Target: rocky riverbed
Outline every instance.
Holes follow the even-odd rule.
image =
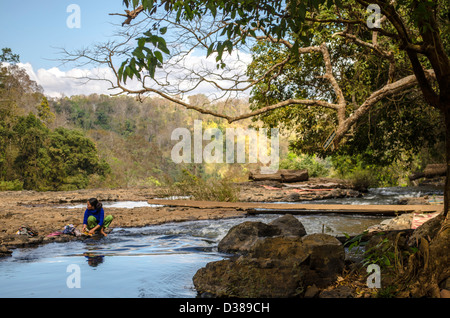
[[[66,225],[72,224],[76,227],[81,228],[85,207],[75,208],[70,208],[69,205],[85,204],[90,197],[97,197],[101,202],[112,201],[145,201],[156,196],[154,189],[150,188],[138,188],[136,189],[103,189],[68,191],[52,192],[16,191],[0,192],[0,255],[8,255],[14,247],[22,247],[56,241],[65,241],[85,238],[66,235],[48,237],[47,235],[54,232],[63,230]],[[111,207],[107,208],[105,213],[114,215],[114,219],[111,227],[138,227],[166,223],[192,220],[215,219],[227,217],[238,217],[243,216],[244,212],[233,209],[206,209],[145,206],[132,208],[117,208]],[[39,234],[33,237],[15,234],[22,225],[35,230]]]
[[[351,183],[345,180],[328,178],[311,178],[307,181],[287,183],[283,183],[275,181],[259,181],[247,182],[239,184],[240,190],[239,201],[246,202],[293,202],[319,200],[334,198],[348,198],[361,196],[361,192],[355,189]]]
[[[264,279],[274,279],[281,283],[273,287],[273,295],[281,296],[286,292],[285,296],[322,297],[354,297],[365,288],[365,282],[357,278],[351,278],[352,272],[346,272],[346,267],[342,267],[346,261],[342,251],[342,242],[326,234],[303,235],[303,233],[293,233],[286,235],[284,222],[268,225],[270,234],[267,240],[256,239],[252,244],[248,244],[248,253],[220,263],[207,265],[212,271],[200,271],[194,279],[204,295],[209,293],[208,279],[216,279],[218,273],[225,269],[234,268],[236,272],[230,273],[228,282],[239,281],[239,277],[262,279],[258,276],[251,276],[256,270],[266,275]],[[80,227],[83,216],[84,205],[89,198],[95,197],[104,202],[146,201],[159,196],[156,188],[136,188],[134,189],[95,189],[71,191],[51,192],[20,191],[14,192],[0,192],[0,256],[9,256],[14,248],[23,247],[58,241],[64,242],[83,238],[70,235],[48,236],[51,232],[60,231],[69,223]],[[236,185],[240,187],[239,201],[246,202],[306,201],[330,198],[357,197],[361,194],[344,181],[328,179],[312,179],[306,182],[288,184],[269,182],[248,182]],[[244,217],[246,212],[233,208],[204,208],[153,206],[145,206],[136,208],[108,207],[106,213],[115,216],[111,227],[139,227],[181,221]],[[274,275],[273,268],[284,268],[286,277],[291,277],[293,263],[301,263],[302,269],[297,274],[301,276],[291,288],[284,290],[282,275]],[[397,222],[397,228],[410,227],[412,221],[406,217],[402,217],[380,225],[392,228],[393,222]],[[33,237],[15,234],[21,226],[29,227],[39,234]],[[323,273],[317,268],[322,268],[327,273],[326,283],[310,281],[303,276],[306,271],[309,277],[322,277]],[[329,268],[327,264],[320,261],[323,255],[330,256],[335,267]],[[276,246],[284,246],[287,250],[277,251]],[[204,281],[205,287],[201,287],[201,276]],[[315,254],[323,249],[325,254]],[[254,296],[255,289],[248,292]],[[213,293],[221,295],[221,290]],[[265,291],[261,284],[260,290]],[[79,204],[78,208],[72,207]],[[298,232],[298,228],[293,231]]]
[[[31,191],[10,191],[0,192],[0,255],[8,255],[13,247],[21,247],[48,242],[80,239],[68,235],[48,237],[47,235],[56,231],[62,231],[65,225],[72,224],[79,227],[83,219],[84,205],[89,198],[96,197],[102,202],[120,202],[131,201],[135,202],[144,201],[158,197],[159,189],[155,188],[128,188],[126,189],[92,189],[69,191],[41,192]],[[286,202],[309,201],[336,198],[351,198],[361,196],[360,192],[352,188],[352,184],[344,180],[323,178],[311,178],[307,181],[290,183],[284,183],[272,181],[255,181],[236,184],[239,189],[239,202]],[[172,222],[192,220],[215,219],[230,217],[244,217],[246,212],[231,208],[202,208],[155,206],[144,206],[135,208],[113,207],[108,207],[106,213],[115,216],[111,227],[139,227]],[[39,234],[33,237],[15,234],[22,225],[31,228]],[[427,204],[422,198],[414,198],[414,203]],[[70,205],[80,205],[80,208],[69,208]],[[404,204],[411,203],[404,200]]]
[[[100,202],[121,201],[145,201],[158,196],[159,191],[155,188],[128,188],[126,189],[92,189],[69,191],[39,192],[33,191],[10,191],[0,192],[0,255],[8,255],[11,248],[28,246],[48,242],[78,239],[68,235],[48,237],[47,235],[56,231],[62,231],[64,227],[69,224],[80,226],[85,208],[69,208],[68,205],[85,204],[90,197],[96,197]],[[248,182],[235,185],[240,188],[239,201],[246,202],[252,201],[257,202],[294,201],[320,199],[332,197],[340,197],[348,195],[358,195],[358,192],[348,188],[348,182],[331,179],[312,179],[306,182],[287,184],[268,182]],[[113,227],[139,227],[165,223],[191,220],[214,219],[229,217],[243,217],[245,213],[236,209],[218,208],[210,209],[204,208],[200,209],[187,207],[145,206],[131,209],[125,208],[109,207],[105,213],[114,215]],[[29,227],[39,234],[32,237],[15,234],[21,226]]]

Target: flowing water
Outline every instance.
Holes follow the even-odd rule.
[[[299,203],[306,204],[304,203],[323,204],[341,204],[364,205],[392,205],[399,204],[400,199],[409,198],[415,198],[428,195],[432,201],[434,196],[440,198],[443,194],[443,190],[437,188],[432,186],[422,186],[420,187],[396,187],[374,188],[370,189],[360,197],[338,198],[311,201],[291,202],[282,202],[285,203]]]
[[[261,221],[267,223],[280,216],[271,214],[241,218],[182,222],[137,228],[116,228],[105,238],[63,243],[51,243],[32,248],[15,249],[11,257],[0,259],[0,297],[28,297],[76,297],[115,297],[188,298],[197,296],[193,287],[192,278],[196,271],[210,262],[223,259],[228,256],[217,251],[218,242],[223,238],[231,227],[245,221]],[[358,234],[371,225],[377,224],[387,218],[381,217],[330,215],[298,215],[297,217],[303,224],[308,234],[324,232],[331,235]],[[398,188],[373,189],[363,198],[352,198],[351,202],[357,204],[391,204],[400,197],[440,193],[422,189],[415,191]],[[104,202],[105,207],[110,204],[121,205],[130,208],[147,204],[146,202],[132,202],[112,203]],[[349,203],[346,198],[322,203]]]

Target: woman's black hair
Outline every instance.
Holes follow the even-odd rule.
[[[88,201],[91,206],[96,210],[100,210],[102,207],[102,203],[99,202],[97,198],[90,198]]]

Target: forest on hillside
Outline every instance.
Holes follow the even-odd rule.
[[[134,98],[125,96],[113,97],[93,94],[88,96],[76,96],[54,99],[50,101],[50,106],[57,119],[54,124],[55,127],[70,127],[81,130],[96,143],[98,149],[99,157],[107,162],[112,172],[104,177],[99,175],[91,175],[90,186],[126,187],[135,186],[155,186],[171,184],[181,179],[185,175],[184,171],[206,178],[213,177],[217,178],[233,175],[234,181],[238,181],[245,177],[245,166],[235,164],[179,163],[174,163],[171,157],[171,151],[176,142],[171,139],[172,132],[177,128],[186,128],[192,131],[194,120],[201,120],[203,128],[218,128],[223,131],[229,126],[217,119],[202,116],[194,111],[182,109],[161,98],[150,98],[140,101]],[[215,104],[210,107],[234,107],[234,111],[239,112],[241,108],[248,107],[245,101],[236,100],[229,106],[221,104]],[[197,99],[204,102],[204,95],[190,96],[191,100]],[[247,127],[248,123],[240,123],[239,127]]]
[[[149,97],[141,100],[128,96],[97,95],[48,98],[42,88],[28,76],[17,64],[19,58],[4,48],[0,62],[10,62],[2,65],[0,72],[0,190],[68,190],[99,187],[105,188],[171,185],[186,179],[192,180],[225,179],[231,182],[246,181],[249,170],[258,168],[258,164],[244,163],[174,163],[171,157],[171,150],[176,142],[170,139],[174,129],[184,127],[192,131],[194,120],[202,120],[203,129],[218,128],[224,132],[227,127],[256,128],[277,122],[280,129],[280,168],[295,169],[308,169],[310,177],[328,177],[353,178],[372,186],[408,185],[408,174],[414,171],[420,171],[426,164],[444,162],[443,147],[444,141],[443,126],[435,124],[443,120],[438,112],[424,108],[420,98],[398,101],[393,109],[380,107],[357,125],[347,145],[334,153],[326,153],[317,142],[308,141],[308,136],[321,129],[316,114],[311,111],[302,112],[303,120],[296,125],[292,125],[297,115],[291,115],[286,123],[278,119],[279,111],[262,118],[263,122],[250,119],[231,124],[217,118],[180,107],[163,98]],[[204,94],[189,96],[189,102],[219,112],[226,112],[234,116],[244,113],[252,106],[247,99],[211,103]],[[294,111],[292,107],[286,109],[285,113]]]

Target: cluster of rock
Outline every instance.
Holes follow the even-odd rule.
[[[353,197],[357,197],[361,196],[361,192],[353,188],[351,184],[344,180],[325,178],[310,178],[309,180],[301,182],[292,182],[288,183],[275,180],[262,180],[240,183],[239,186],[240,188],[239,201],[244,202],[295,202],[327,199]]]
[[[281,217],[267,224],[260,222],[244,222],[230,229],[227,235],[219,242],[218,250],[232,255],[222,260],[210,263],[197,271],[193,278],[194,285],[200,297],[276,298],[293,297],[345,298],[361,296],[356,295],[356,286],[338,283],[347,269],[358,270],[360,264],[358,259],[353,260],[346,253],[341,239],[325,234],[307,234],[301,222],[290,214]],[[442,213],[415,229],[410,228],[410,215],[404,215],[390,220],[383,225],[386,232],[373,231],[360,238],[366,243],[365,250],[375,254],[386,249],[397,250],[405,265],[410,261],[411,247],[418,247],[419,252],[414,257],[422,257],[428,253],[426,242],[432,241],[437,235],[444,219]],[[441,242],[435,250],[444,255],[434,266],[440,274],[438,281],[440,293],[440,297],[450,297],[450,278],[440,266],[448,262],[449,240]],[[391,283],[392,277],[386,273],[382,277],[382,285],[388,287]],[[416,297],[415,294],[406,290],[399,293],[397,297]],[[360,291],[369,288],[364,284],[359,287]],[[371,297],[370,292],[362,297]],[[404,255],[401,251],[408,251]],[[403,271],[410,270],[405,267]]]
[[[378,224],[372,226],[367,229],[369,233],[372,232],[393,231],[397,231],[402,230],[411,229],[411,226],[414,215],[413,213],[407,213],[399,215],[393,218],[387,219],[383,221]]]
[[[198,271],[193,278],[194,285],[200,296],[227,297],[315,297],[320,288],[324,288],[335,282],[337,277],[341,274],[344,268],[345,252],[342,243],[334,237],[326,234],[312,234],[308,235],[300,221],[291,215],[285,215],[267,224],[260,222],[244,222],[230,229],[228,233],[220,242],[218,246],[220,252],[235,254],[229,258],[209,263]]]

